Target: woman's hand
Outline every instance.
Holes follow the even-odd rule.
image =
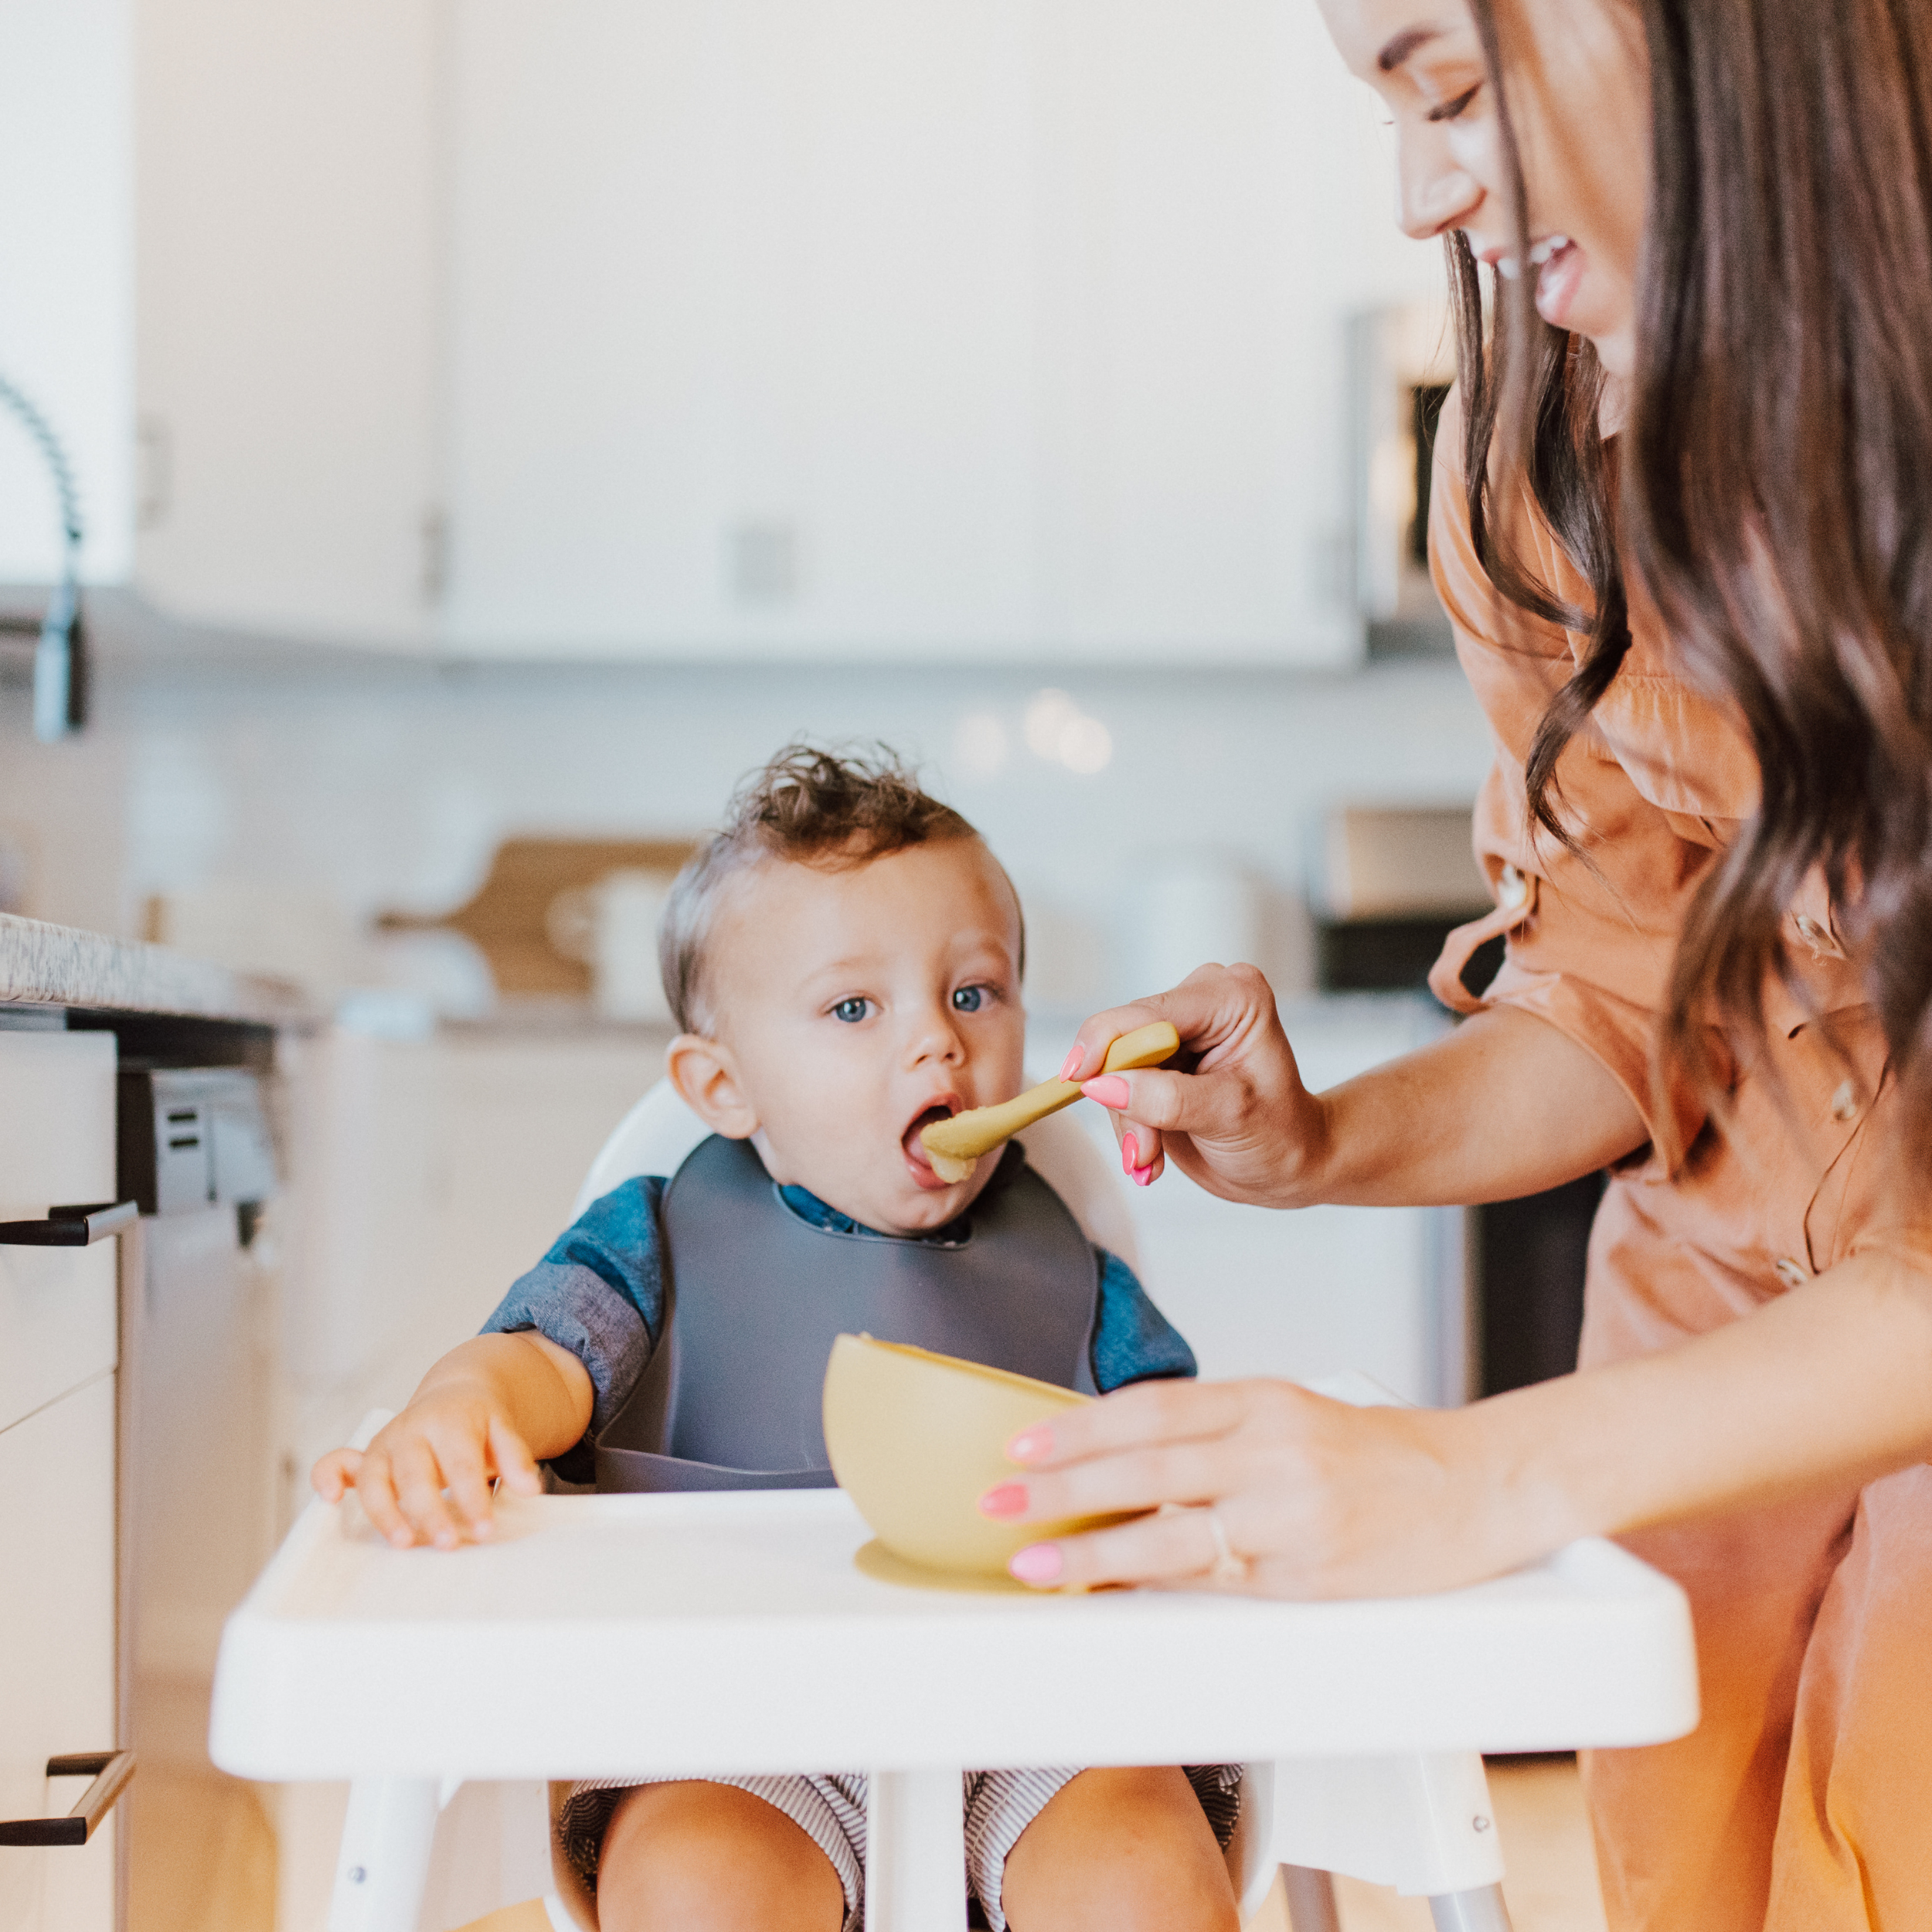
[[[1321,1164],[1327,1145],[1327,1120],[1322,1103],[1304,1087],[1267,980],[1252,965],[1203,965],[1171,992],[1095,1015],[1082,1027],[1060,1077],[1073,1081],[1102,1065],[1107,1046],[1120,1035],[1159,1020],[1174,1024],[1183,1046],[1175,1066],[1086,1079],[1084,1092],[1111,1110],[1125,1170],[1141,1185],[1151,1184],[1168,1158],[1204,1189],[1226,1199],[1278,1206],[1297,1206],[1320,1197],[1304,1184]]]
[[[1486,1437],[1481,1411],[1352,1407],[1282,1382],[1199,1383],[1178,1380],[1142,1384],[1023,1432],[1008,1452],[1028,1472],[982,1498],[981,1510],[999,1520],[1040,1521],[1122,1512],[1158,1510],[1138,1521],[1023,1549],[1010,1566],[1019,1580],[1042,1587],[1145,1583],[1297,1599],[1418,1594],[1464,1584],[1515,1566],[1580,1533],[1554,1488],[1518,1481]]]
[[[1085,1078],[1083,1091],[1112,1111],[1125,1168],[1141,1185],[1151,1183],[1168,1158],[1206,1190],[1230,1199],[1284,1208],[1328,1202],[1369,1205],[1465,1204],[1518,1198],[1578,1178],[1627,1156],[1645,1144],[1649,1128],[1630,1094],[1605,1065],[1552,1022],[1506,1005],[1484,1011],[1425,1046],[1316,1096],[1304,1087],[1267,981],[1254,967],[1206,965],[1169,992],[1095,1015],[1084,1024],[1061,1075],[1070,1080],[1101,1066],[1107,1043],[1123,1032],[1161,1019],[1176,1026],[1182,1050],[1169,1067]]]

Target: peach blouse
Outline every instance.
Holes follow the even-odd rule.
[[[1740,720],[1675,673],[1656,613],[1632,600],[1632,648],[1605,697],[1560,758],[1558,808],[1596,869],[1529,825],[1524,765],[1544,709],[1575,668],[1587,640],[1501,600],[1474,553],[1461,474],[1459,423],[1452,397],[1437,445],[1429,535],[1434,580],[1454,629],[1458,655],[1492,726],[1496,754],[1475,814],[1475,849],[1498,903],[1495,914],[1452,937],[1430,983],[1464,1011],[1503,1004],[1536,1013],[1579,1043],[1618,1079],[1650,1126],[1651,1143],[1616,1174],[1594,1236],[1585,1359],[1608,1359],[1713,1327],[1886,1236],[1867,1122],[1889,1111],[1883,1040],[1852,963],[1838,945],[1821,880],[1814,879],[1788,912],[1784,936],[1807,998],[1770,987],[1763,1046],[1736,1050],[1731,1131],[1720,1135],[1696,1094],[1679,1090],[1656,1102],[1651,1070],[1675,940],[1693,893],[1756,805],[1758,768]],[[1562,598],[1587,604],[1587,587],[1524,494],[1515,542],[1522,556]],[[1480,999],[1465,994],[1457,978],[1473,946],[1495,930],[1508,932],[1506,963]],[[1782,1077],[1784,1098],[1750,1066],[1758,1050]],[[1827,1017],[1845,1054],[1835,1051],[1812,1013]]]

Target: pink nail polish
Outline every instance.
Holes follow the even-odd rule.
[[[1056,1545],[1046,1543],[1028,1546],[1016,1553],[1009,1561],[1009,1572],[1023,1583],[1037,1585],[1050,1584],[1058,1580],[1063,1570],[1063,1558]]]
[[[1073,1082],[1083,1060],[1084,1056],[1083,1049],[1077,1044],[1069,1053],[1058,1077],[1063,1082]]]
[[[1051,1444],[1051,1431],[1047,1427],[1036,1427],[1023,1431],[1011,1440],[1007,1447],[1006,1454],[1008,1460],[1018,1464],[1024,1464],[1043,1457],[1049,1452]]]
[[[998,1485],[983,1494],[978,1505],[981,1514],[992,1518],[1012,1518],[1024,1514],[1027,1506],[1028,1493],[1026,1484],[1011,1482]]]
[[[1133,1171],[1131,1177],[1136,1185],[1144,1188],[1151,1185],[1154,1177],[1153,1165],[1150,1162],[1146,1167],[1136,1168]]]
[[[1117,1075],[1104,1075],[1083,1083],[1081,1090],[1084,1096],[1112,1109],[1124,1109],[1131,1101],[1131,1090],[1125,1080]]]
[[[1131,1134],[1124,1138],[1121,1145],[1121,1151],[1124,1171],[1131,1178],[1139,1165],[1137,1137]]]

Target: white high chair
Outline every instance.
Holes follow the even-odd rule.
[[[1506,1932],[1497,1835],[1478,1750],[1645,1745],[1686,1735],[1698,1719],[1695,1646],[1684,1593],[1620,1549],[1587,1539],[1512,1575],[1437,1596],[1298,1604],[1182,1590],[1035,1597],[905,1590],[866,1573],[863,1523],[841,1492],[814,1491],[508,1499],[502,1537],[430,1560],[375,1537],[354,1502],[311,1502],[224,1629],[210,1720],[209,1757],[231,1775],[277,1784],[349,1781],[328,1913],[328,1932],[577,1931],[594,1913],[543,1888],[550,1841],[541,1780],[588,1770],[781,1770],[821,1760],[866,1766],[871,1774],[866,1891],[869,1932],[959,1932],[965,1916],[957,1767],[968,1764],[1199,1762],[1256,1757],[1228,1863],[1248,1915],[1284,1872],[1295,1932],[1337,1932],[1331,1872],[1429,1897],[1438,1932]],[[1029,1131],[1029,1151],[1092,1236],[1134,1260],[1125,1198],[1077,1124],[1060,1117]],[[661,1087],[628,1116],[590,1172],[585,1200],[639,1171],[672,1171],[703,1129]],[[600,1697],[560,1696],[537,1660],[565,1654]],[[1367,1406],[1389,1399],[1362,1376],[1344,1374],[1316,1385],[1334,1399]],[[950,1668],[933,1671],[934,1641],[945,1643]],[[366,1417],[359,1447],[388,1418]],[[665,1644],[689,1668],[661,1668]]]
[[[1437,1932],[1509,1932],[1497,1832],[1481,1756],[1468,1753],[1288,1761],[1247,1766],[1241,1818],[1226,1855],[1245,1920],[1259,1910],[1281,1870],[1294,1932],[1340,1932],[1331,1874],[1337,1871],[1430,1900]],[[1138,1241],[1126,1196],[1090,1139],[1069,1114],[1052,1115],[1019,1136],[1032,1165],[1060,1195],[1088,1236],[1139,1271]],[[625,1115],[593,1162],[572,1209],[572,1218],[626,1180],[642,1174],[672,1174],[709,1131],[666,1080],[660,1080]],[[558,1890],[543,1901],[554,1927],[596,1932],[595,1906],[559,1857],[552,1860]]]

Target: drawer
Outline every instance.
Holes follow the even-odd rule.
[[[109,1201],[115,1189],[115,1043],[111,1035],[0,1032],[0,1219],[37,1219],[54,1204]],[[0,1247],[0,1430],[115,1366],[117,1340],[117,1243],[108,1241],[82,1250]]]
[[[81,1781],[44,1777],[50,1756],[111,1749],[115,1743],[115,1377],[106,1374],[0,1434],[0,1817],[43,1816],[67,1811],[83,1789]],[[114,1815],[85,1846],[0,1847],[0,1932],[113,1932]]]

